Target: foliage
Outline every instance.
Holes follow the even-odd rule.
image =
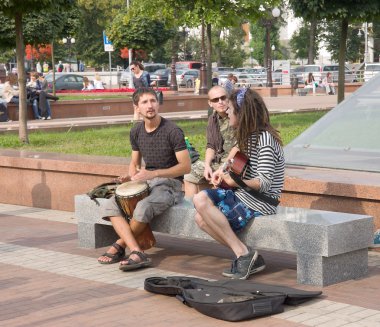
[[[254,59],[258,61],[260,65],[264,66],[265,60],[266,33],[265,28],[260,21],[255,23],[251,23],[251,30],[252,38],[250,46],[253,50],[253,55]],[[280,28],[278,24],[274,24],[270,30],[270,39],[272,44],[275,45],[276,49],[280,49],[282,54],[282,50],[278,42],[279,36],[279,28]],[[282,58],[284,55],[278,55],[277,58]]]
[[[292,49],[292,52],[296,54],[296,58],[308,58],[309,49],[310,45],[309,39],[310,31],[310,22],[303,21],[301,27],[293,35],[290,41],[290,45]],[[318,23],[317,26],[316,37],[314,47],[316,49],[314,55],[314,59],[318,58],[319,52],[319,45],[322,40],[323,28],[322,23]]]
[[[372,35],[374,39],[374,57],[379,59],[380,62],[380,19],[376,19],[378,20],[373,21],[372,31]]]
[[[14,31],[15,33],[14,25],[14,21],[4,15],[1,14],[1,11],[0,14],[0,48],[3,49],[14,49],[15,47],[15,36]]]
[[[19,91],[20,89],[19,98],[20,103],[19,106],[19,140],[24,143],[28,143],[27,119],[26,93],[24,54],[23,18],[27,13],[38,12],[59,12],[74,5],[75,0],[7,0],[0,3],[0,16],[4,15],[11,19],[14,19],[15,25],[15,34],[16,54],[18,71],[19,85]]]
[[[173,36],[173,30],[166,27],[161,21],[139,16],[128,19],[122,11],[121,13],[116,16],[111,25],[108,34],[114,45],[118,48],[123,48],[127,46],[133,49],[142,49],[149,53],[156,47],[166,42],[169,38]]]
[[[358,26],[352,25],[348,27],[347,49],[345,61],[354,62],[358,62],[364,58],[364,40],[364,36],[358,36]],[[326,25],[324,38],[325,40],[326,48],[331,54],[332,60],[337,62],[339,58],[339,47],[341,27],[338,21],[329,21]]]
[[[225,29],[224,32],[224,36],[221,38],[214,34],[214,39],[213,37],[214,44],[217,44],[218,51],[213,55],[213,60],[218,62],[221,66],[234,67],[242,67],[244,62],[248,56],[241,48],[243,44],[244,31],[240,27],[230,28],[227,34]],[[217,58],[217,53],[221,57]]]
[[[338,20],[340,23],[341,29],[340,27],[339,51],[338,55],[339,61],[338,101],[339,102],[343,101],[344,97],[344,66],[346,58],[346,46],[348,27],[349,22],[354,20],[361,21],[371,21],[380,17],[380,1],[354,0],[337,0],[333,1],[321,0],[289,0],[289,3],[298,17],[303,17],[310,21],[316,19]]]

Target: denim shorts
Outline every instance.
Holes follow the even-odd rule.
[[[259,212],[253,210],[249,208],[236,197],[234,192],[232,190],[218,189],[209,189],[205,190],[208,196],[219,210],[225,215],[233,231],[238,232],[242,231],[249,221],[254,218],[263,215]]]

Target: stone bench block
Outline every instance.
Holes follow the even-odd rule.
[[[368,216],[290,207],[279,207],[277,214],[259,217],[249,224],[240,237],[244,243],[254,248],[291,252],[297,254],[297,279],[298,283],[324,286],[347,280],[366,276],[368,269],[368,246],[372,243],[373,227],[373,218]],[[78,221],[79,246],[92,248],[105,246],[114,242],[117,237],[109,223],[101,218],[97,204],[85,195],[77,195],[75,199],[75,215]],[[210,236],[199,229],[194,220],[195,210],[192,203],[186,200],[168,210],[163,214],[155,218],[151,224],[153,231],[167,234],[195,239],[212,240]],[[105,200],[99,199],[99,203]]]

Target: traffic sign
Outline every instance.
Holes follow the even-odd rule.
[[[104,47],[104,51],[114,51],[114,49],[111,41],[110,41],[105,33],[105,31],[103,31],[103,39]]]

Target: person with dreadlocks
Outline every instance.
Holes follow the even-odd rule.
[[[242,88],[232,92],[230,99],[230,105],[227,111],[230,125],[235,128],[236,146],[231,149],[228,159],[234,158],[239,152],[245,155],[248,159],[246,171],[241,178],[224,166],[213,173],[212,182],[216,188],[202,191],[194,196],[193,201],[197,212],[195,218],[197,225],[217,241],[231,249],[236,257],[232,262],[231,267],[223,271],[223,276],[235,279],[246,279],[254,273],[261,271],[265,268],[265,262],[261,255],[255,250],[250,248],[240,240],[237,234],[243,230],[255,217],[276,213],[278,203],[284,183],[285,163],[281,137],[276,129],[271,126],[268,110],[261,96],[252,89]],[[232,188],[219,187],[226,184]]]

